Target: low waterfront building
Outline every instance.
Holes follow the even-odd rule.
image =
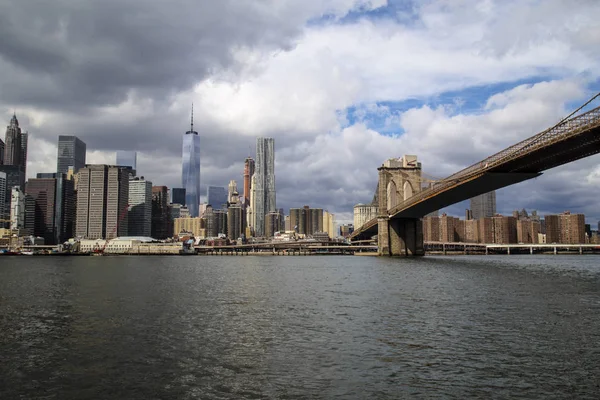
[[[547,215],[544,217],[547,237],[547,242],[550,243],[573,244],[582,244],[586,243],[585,230],[585,216],[582,214],[572,214],[568,211],[561,214],[555,215]]]
[[[494,239],[493,243],[500,244],[516,244],[517,242],[516,218],[512,216],[506,216],[499,215],[492,217],[493,223],[493,235]]]
[[[341,236],[345,238],[352,234],[354,231],[354,225],[352,224],[342,224],[339,229],[340,231],[340,236]]]
[[[455,230],[457,224],[458,218],[453,217],[448,215],[444,213],[439,218],[439,242],[458,242],[457,236]]]
[[[480,242],[479,224],[478,224],[477,220],[470,219],[463,222],[465,222],[465,241],[469,243],[476,243]]]
[[[439,235],[440,229],[439,225],[440,219],[437,215],[433,216],[425,216],[423,219],[423,235],[424,241],[429,242],[438,242],[441,240]]]
[[[204,238],[206,234],[205,223],[203,218],[197,217],[190,217],[186,218],[178,218],[174,219],[174,225],[173,236],[179,236],[183,232],[189,233],[198,238]]]
[[[181,243],[165,243],[159,242],[150,237],[118,237],[109,241],[105,246],[105,239],[84,239],[80,241],[80,252],[85,253],[91,253],[104,248],[104,253],[111,254],[178,254],[181,247]]]
[[[522,218],[516,221],[517,239],[517,243],[530,244],[537,244],[539,239],[538,238],[540,231],[540,223],[529,219],[524,219]]]
[[[313,239],[317,240],[317,241],[326,243],[329,242],[330,238],[328,233],[326,232],[314,232],[312,235]]]
[[[272,241],[277,242],[284,242],[295,241],[297,240],[297,236],[295,231],[291,231],[287,230],[284,232],[277,232],[272,239]]]

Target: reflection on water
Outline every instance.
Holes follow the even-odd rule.
[[[328,256],[324,257],[1,257],[0,264],[0,398],[60,399],[303,398],[576,398],[598,399],[600,368],[600,256],[508,256],[428,257],[420,260]]]

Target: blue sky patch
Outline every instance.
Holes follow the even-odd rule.
[[[400,114],[412,108],[419,108],[426,105],[433,109],[444,106],[449,116],[463,114],[471,115],[483,112],[487,101],[493,95],[504,92],[524,84],[534,84],[552,79],[546,75],[508,82],[502,82],[486,85],[469,87],[461,90],[444,92],[434,96],[396,101],[383,101],[365,104],[358,104],[348,108],[345,111],[347,123],[345,126],[350,126],[357,123],[363,123],[369,128],[389,136],[403,135],[403,131],[398,123]],[[582,104],[580,100],[567,109],[574,109]],[[600,89],[600,82],[595,83],[596,89],[590,90],[595,93]]]
[[[405,25],[409,25],[419,20],[417,10],[418,2],[410,0],[388,0],[388,5],[374,9],[367,9],[363,7],[352,11],[340,18],[332,14],[326,14],[308,21],[307,26],[317,26],[331,24],[350,24],[363,19],[367,19],[376,21],[381,19],[392,20]]]

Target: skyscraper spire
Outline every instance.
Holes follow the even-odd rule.
[[[15,112],[14,110],[13,115],[10,121],[10,126],[13,126],[18,127],[19,125],[16,115],[16,110]]]
[[[188,134],[198,135],[198,134],[195,130],[194,132],[193,115],[193,104],[192,102],[191,111],[190,129],[190,130],[185,133]]]
[[[190,131],[193,132],[194,132],[193,125],[193,103],[192,101],[191,108],[191,127]]]

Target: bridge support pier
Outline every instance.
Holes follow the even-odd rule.
[[[422,227],[422,222],[420,218],[401,218],[391,219],[385,216],[378,217],[378,256],[424,256],[424,247]]]

